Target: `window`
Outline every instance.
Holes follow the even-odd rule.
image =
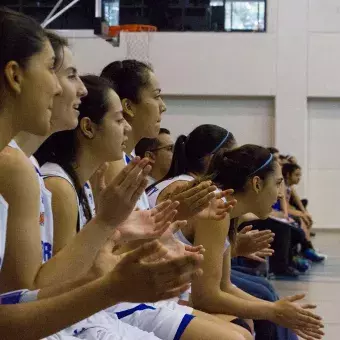
[[[119,25],[119,0],[112,0],[108,1],[103,1],[104,17],[107,22],[109,26],[114,26]]]
[[[224,29],[227,31],[241,31],[262,32],[266,30],[266,0],[259,1],[249,0],[251,1],[237,0],[210,0],[210,7],[224,7]]]

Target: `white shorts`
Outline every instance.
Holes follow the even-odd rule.
[[[121,321],[115,315],[111,316],[104,311],[102,311],[69,327],[45,339],[48,340],[70,340],[74,339],[99,340],[161,340],[153,334],[139,329]]]
[[[109,315],[118,317],[118,319],[130,325],[150,333],[154,333],[158,337],[164,340],[179,340],[188,325],[194,317],[192,314],[193,309],[189,307],[178,305],[177,302],[171,300],[169,301],[163,301],[152,304],[121,303],[106,310]]]

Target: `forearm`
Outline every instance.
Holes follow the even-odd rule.
[[[241,318],[270,320],[273,310],[273,303],[261,300],[249,300],[246,298],[235,295],[230,292],[226,292],[221,290],[214,294],[206,292],[204,294],[204,298],[200,297],[197,299],[193,290],[192,295],[193,306],[198,309],[200,309],[209,313],[220,314],[234,315]]]
[[[114,229],[110,226],[105,226],[97,221],[96,219],[92,219],[74,238],[73,241],[66,246],[57,254],[42,266],[35,280],[35,288],[40,288],[54,285],[57,283],[66,282],[75,278],[78,278],[86,273],[92,265],[98,251],[113,233]]]
[[[112,294],[112,288],[108,279],[104,278],[90,283],[84,286],[59,296],[28,303],[13,305],[0,305],[0,329],[1,339],[8,340],[22,340],[39,339],[54,333],[114,304],[119,302],[118,299],[110,298]]]
[[[292,196],[293,200],[296,204],[301,212],[306,212],[306,210],[302,203],[300,198],[294,188],[292,191]]]
[[[71,291],[75,289],[83,286],[97,279],[94,275],[86,274],[87,275],[82,275],[82,276],[73,280],[68,281],[45,287],[39,290],[38,297],[39,301],[41,299],[49,298],[63,294]]]

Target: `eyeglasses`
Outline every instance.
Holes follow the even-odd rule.
[[[169,144],[171,145],[162,146],[158,148],[150,150],[149,151],[153,152],[158,151],[164,149],[170,152],[173,152],[174,146],[174,144]]]

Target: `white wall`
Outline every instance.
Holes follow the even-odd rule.
[[[299,188],[301,194],[310,196],[311,208],[316,217],[318,227],[339,227],[332,211],[336,211],[337,193],[329,192],[331,188],[340,189],[340,180],[338,162],[332,159],[330,169],[324,169],[325,159],[329,153],[323,150],[333,150],[338,140],[336,132],[340,125],[337,114],[339,107],[338,101],[328,101],[324,99],[340,98],[340,0],[269,0],[268,5],[268,33],[259,34],[186,32],[168,33],[155,33],[151,35],[148,53],[150,61],[154,66],[164,92],[167,97],[169,110],[163,121],[176,133],[186,132],[199,123],[215,122],[231,129],[240,142],[275,143],[282,152],[296,155],[304,170],[304,179]],[[78,66],[81,71],[98,73],[107,63],[127,56],[126,36],[122,35],[121,46],[117,49],[88,32],[77,39],[78,33],[67,32],[72,40]],[[181,118],[182,124],[175,124],[175,118]],[[328,197],[319,201],[318,196]],[[275,99],[262,100],[263,97]],[[320,133],[323,137],[320,144]]]
[[[222,126],[233,132],[238,144],[252,143],[269,146],[273,144],[274,138],[274,103],[273,99],[241,99],[233,98],[229,99],[221,98],[211,98],[207,97],[199,100],[193,97],[189,98],[184,97],[165,97],[165,101],[167,106],[167,111],[163,117],[162,126],[168,128],[173,131],[175,136],[182,134],[189,134],[197,125],[209,123]]]

